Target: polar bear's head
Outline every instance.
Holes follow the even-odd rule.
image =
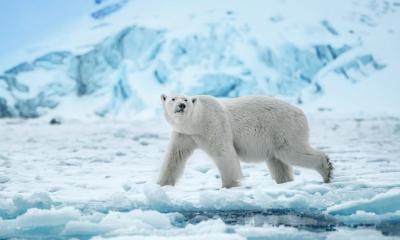
[[[165,115],[168,121],[171,123],[171,119],[175,123],[184,121],[191,117],[192,114],[197,100],[195,97],[189,97],[181,95],[173,96],[168,96],[162,93],[161,98],[163,105]]]

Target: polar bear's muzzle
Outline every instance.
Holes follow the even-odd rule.
[[[184,111],[186,107],[187,106],[183,103],[178,104],[175,108],[175,113],[184,113]]]

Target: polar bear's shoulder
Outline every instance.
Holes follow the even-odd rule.
[[[281,100],[272,97],[266,96],[241,96],[243,97],[231,98],[225,98],[219,99],[220,102],[224,104],[260,104],[258,103],[265,104],[285,104],[285,102]]]
[[[201,103],[203,109],[207,109],[210,110],[215,109],[219,109],[223,107],[223,104],[221,103],[221,99],[218,99],[212,96],[204,95],[199,95],[194,97]]]
[[[211,111],[219,109],[224,108],[230,111],[238,112],[252,112],[256,114],[258,112],[267,110],[271,111],[286,112],[297,112],[301,113],[302,111],[298,108],[282,100],[273,97],[267,96],[245,96],[234,98],[217,98],[210,96],[204,95],[200,95],[195,97],[201,102],[204,107],[203,110]]]
[[[266,112],[273,113],[281,114],[285,115],[289,113],[294,113],[303,114],[302,110],[286,102],[279,99],[267,96],[245,96],[243,97],[227,99],[221,99],[220,102],[228,111],[235,115],[252,114],[257,116]]]

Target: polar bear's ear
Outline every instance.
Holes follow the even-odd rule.
[[[197,101],[197,98],[192,98],[192,100],[191,100],[193,104]]]
[[[164,94],[161,94],[160,99],[164,102],[167,98],[168,97]]]

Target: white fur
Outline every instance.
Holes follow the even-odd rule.
[[[173,130],[170,144],[161,171],[158,183],[162,185],[174,185],[182,173],[186,161],[195,149],[202,149],[213,159],[220,173],[223,187],[230,187],[237,186],[242,175],[240,164],[240,160],[246,162],[266,162],[273,178],[278,184],[293,180],[292,165],[316,170],[323,178],[324,182],[330,182],[332,166],[325,154],[309,146],[309,132],[307,120],[303,112],[299,109],[280,100],[264,96],[252,96],[220,100],[210,96],[169,96],[161,95],[165,116]],[[179,112],[178,104],[185,104],[186,107],[183,112]]]

